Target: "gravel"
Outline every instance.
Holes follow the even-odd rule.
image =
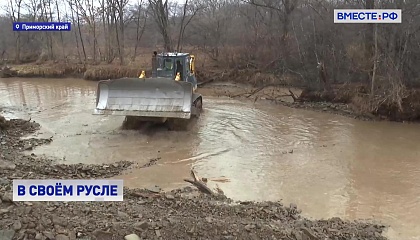
[[[18,119],[2,122],[0,136],[0,239],[38,239],[42,240],[51,239],[61,240],[84,239],[96,239],[100,240],[115,239],[127,240],[150,239],[292,239],[300,240],[329,239],[387,239],[381,235],[385,227],[380,225],[365,222],[347,221],[336,218],[325,220],[310,220],[300,216],[300,211],[296,205],[285,206],[280,202],[235,202],[221,194],[213,195],[204,194],[192,187],[188,187],[167,192],[155,192],[144,189],[124,189],[124,201],[120,202],[12,202],[12,179],[82,179],[112,177],[133,166],[133,163],[123,161],[108,165],[93,165],[77,164],[73,165],[55,164],[55,160],[44,157],[24,155],[23,150],[50,143],[53,139],[21,139],[21,137],[40,129],[37,123]],[[152,159],[149,164],[140,167],[149,167],[157,161]]]

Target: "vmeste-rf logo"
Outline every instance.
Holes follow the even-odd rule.
[[[402,13],[401,9],[334,9],[334,23],[402,23]]]

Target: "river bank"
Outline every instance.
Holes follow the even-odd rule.
[[[379,121],[384,118],[360,111],[353,104],[336,102],[318,101],[301,101],[299,98],[303,92],[301,88],[288,87],[282,86],[272,86],[261,88],[246,84],[242,84],[225,82],[214,82],[199,86],[198,92],[206,96],[228,97],[234,99],[239,99],[250,102],[265,102],[268,104],[277,104],[288,107],[293,108],[333,114],[366,121]]]
[[[13,202],[11,189],[12,179],[59,179],[102,178],[111,177],[128,168],[149,167],[147,166],[137,166],[129,162],[121,162],[107,165],[63,164],[56,164],[54,159],[23,154],[25,150],[46,144],[50,144],[54,139],[21,139],[27,135],[35,132],[41,127],[37,123],[20,119],[1,122],[0,188],[1,195],[0,210],[2,217],[0,221],[2,239],[73,239],[85,237],[84,239],[121,239],[125,236],[132,234],[149,239],[188,239],[192,238],[219,239],[265,239],[273,236],[277,239],[332,239],[336,238],[351,239],[387,239],[380,235],[385,228],[379,225],[369,223],[344,221],[338,218],[326,220],[309,220],[301,217],[300,211],[296,205],[285,206],[278,202],[234,202],[220,194],[212,196],[201,193],[190,187],[174,190],[170,192],[153,192],[143,189],[125,189],[123,202],[97,203],[25,202],[27,203]]]
[[[366,87],[360,84],[336,84],[332,86],[333,90],[327,95],[322,91],[308,90],[301,82],[281,80],[270,74],[265,74],[248,71],[232,71],[197,70],[197,75],[202,91],[210,95],[225,96],[233,98],[244,98],[256,101],[261,100],[269,101],[289,107],[332,113],[362,120],[377,121],[381,120],[403,122],[418,122],[420,118],[420,91],[414,89],[398,93],[405,96],[394,100],[392,96],[371,98],[366,91]],[[45,78],[66,78],[70,77],[96,81],[106,79],[112,79],[126,77],[138,77],[142,69],[136,66],[102,65],[94,65],[52,63],[39,65],[35,64],[14,65],[0,72],[0,76],[5,77],[34,78],[40,77]],[[146,71],[146,75],[150,75],[150,72]],[[208,83],[217,83],[215,86]],[[222,83],[234,83],[225,85]],[[293,87],[293,91],[288,90]],[[222,90],[219,86],[223,86]]]

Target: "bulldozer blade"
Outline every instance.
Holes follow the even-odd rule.
[[[193,93],[193,87],[191,83],[162,78],[147,78],[143,79],[137,78],[123,78],[125,79],[105,80],[98,83],[96,105],[93,115],[108,115],[131,116],[148,117],[171,118],[180,118],[187,119],[191,118],[191,113]]]

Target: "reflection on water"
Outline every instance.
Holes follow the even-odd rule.
[[[393,226],[388,235],[394,239],[416,239],[420,234],[420,210],[419,206],[420,182],[420,150],[418,146],[420,126],[394,123],[384,123],[363,122],[338,116],[260,103],[241,102],[227,99],[204,97],[205,111],[196,126],[190,132],[168,132],[161,129],[150,129],[146,131],[124,131],[120,129],[122,117],[109,117],[93,116],[96,83],[74,79],[63,80],[51,79],[1,79],[0,84],[0,106],[5,108],[6,116],[31,117],[44,126],[43,133],[54,135],[54,142],[49,146],[41,146],[34,151],[38,154],[47,154],[65,159],[66,163],[108,163],[121,160],[135,161],[142,165],[152,158],[159,158],[157,165],[147,168],[133,170],[121,176],[128,187],[143,187],[155,184],[165,188],[174,188],[185,184],[182,179],[189,177],[189,168],[194,167],[200,175],[209,179],[212,186],[219,185],[227,195],[235,199],[248,200],[282,200],[286,203],[295,202],[308,217],[325,218],[337,216],[349,219],[374,218]]]

